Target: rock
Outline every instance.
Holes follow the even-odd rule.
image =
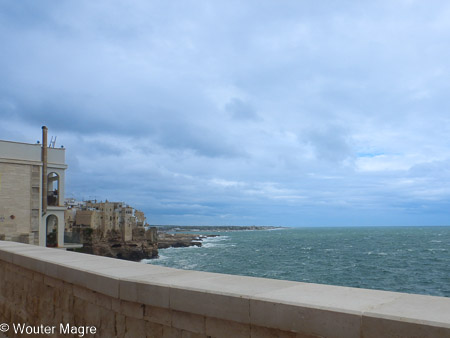
[[[158,248],[179,247],[187,247],[195,245],[193,244],[192,244],[194,240],[198,240],[198,235],[186,234],[176,233],[178,234],[158,233]],[[201,247],[201,242],[200,245]]]
[[[203,238],[211,237],[215,237],[218,235],[205,235],[191,234],[179,233],[171,234],[163,232],[158,232],[158,248],[161,249],[172,247],[185,247],[194,246],[201,247]]]
[[[113,230],[103,234],[99,233],[99,231],[88,228],[83,230],[82,238],[83,248],[76,250],[81,252],[103,256],[117,258],[126,260],[137,261],[144,259],[156,258],[158,255],[158,249],[156,241],[156,229],[152,228],[146,231],[144,228],[137,228],[133,229],[133,233],[132,240],[124,242],[121,232]]]

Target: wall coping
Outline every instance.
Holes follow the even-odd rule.
[[[421,337],[438,337],[450,336],[450,298],[316,284],[176,269],[42,247],[0,240],[0,260],[27,269],[122,300],[248,324],[327,337],[360,337],[393,336],[406,337],[417,334]]]

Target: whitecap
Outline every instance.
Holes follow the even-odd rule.
[[[223,244],[213,243],[206,243],[201,246],[204,248],[220,247],[222,247],[227,246]]]
[[[183,247],[181,249],[197,249],[202,247],[204,245],[200,246],[192,245],[193,246]],[[177,248],[179,249],[181,248]]]
[[[195,269],[198,265],[199,264],[191,263],[187,263],[180,266],[180,268],[184,270],[195,270]]]

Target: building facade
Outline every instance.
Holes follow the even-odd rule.
[[[111,202],[107,201],[103,202],[91,201],[80,202],[72,201],[66,201],[67,209],[65,212],[67,231],[71,231],[74,227],[89,227],[98,231],[105,236],[110,231],[117,231],[121,233],[123,241],[128,241],[132,240],[132,230],[138,227],[144,227],[146,218],[144,213],[122,202]]]
[[[65,148],[51,148],[47,146],[47,128],[43,127],[43,139],[42,144],[30,144],[0,140],[0,239],[15,241],[43,246],[58,247],[64,247],[64,212],[66,208],[64,205],[65,173],[67,166],[65,162]]]

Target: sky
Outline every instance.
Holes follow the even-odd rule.
[[[149,224],[318,226],[450,225],[450,2],[435,0],[338,1],[264,0],[235,1],[63,0],[0,0],[0,139],[33,143],[41,139],[41,125],[49,126],[49,137],[57,136],[56,146],[66,148],[66,197],[126,202],[146,213]]]

